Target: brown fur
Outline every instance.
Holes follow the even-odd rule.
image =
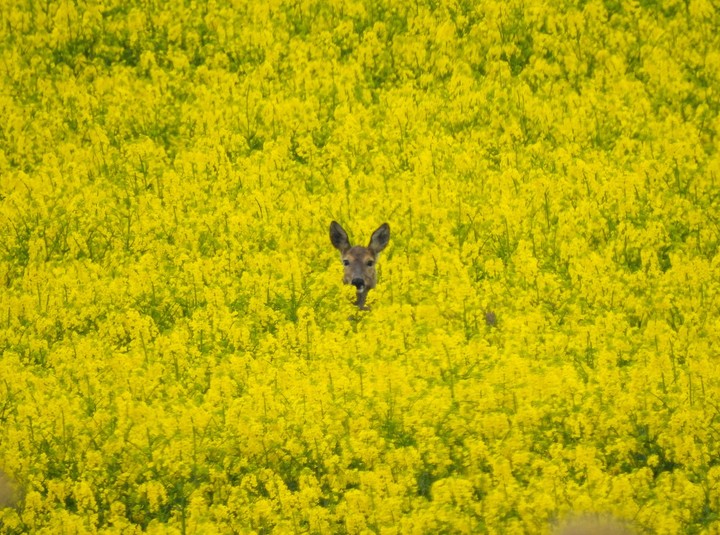
[[[379,253],[385,248],[389,240],[389,227],[387,223],[382,224],[372,235],[368,247],[351,245],[347,234],[337,222],[333,221],[330,226],[330,239],[335,248],[339,250],[344,267],[343,282],[347,284],[353,284],[357,289],[357,298],[356,305],[361,309],[366,309],[365,302],[368,291],[376,286],[377,280],[376,264]]]

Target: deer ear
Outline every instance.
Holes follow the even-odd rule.
[[[340,251],[341,253],[345,251],[350,248],[349,238],[347,234],[341,226],[336,222],[332,220],[330,227],[330,238],[332,243],[334,247]]]
[[[370,242],[369,247],[375,254],[377,254],[382,251],[387,245],[389,241],[390,235],[389,225],[386,223],[384,223],[372,234]]]

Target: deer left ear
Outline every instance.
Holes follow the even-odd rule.
[[[335,221],[332,221],[330,227],[330,238],[333,245],[337,249],[342,253],[343,252],[350,248],[350,245],[348,236],[344,229]]]
[[[384,223],[372,234],[369,246],[373,253],[377,254],[383,250],[387,245],[389,241],[390,235],[389,225],[386,223]]]

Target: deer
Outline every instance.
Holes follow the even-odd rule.
[[[387,246],[390,236],[389,224],[384,223],[372,233],[369,245],[365,247],[361,246],[351,246],[347,233],[335,220],[330,223],[330,238],[333,245],[340,253],[344,268],[343,282],[355,286],[357,294],[356,306],[361,310],[369,310],[365,305],[368,291],[374,288],[377,282],[376,263],[380,252]]]

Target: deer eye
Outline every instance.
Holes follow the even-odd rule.
[[[350,264],[349,260],[345,259],[343,259],[343,264],[344,266],[348,266]]]
[[[366,264],[368,267],[372,267],[374,263],[374,261],[370,260],[369,259],[366,263]]]

